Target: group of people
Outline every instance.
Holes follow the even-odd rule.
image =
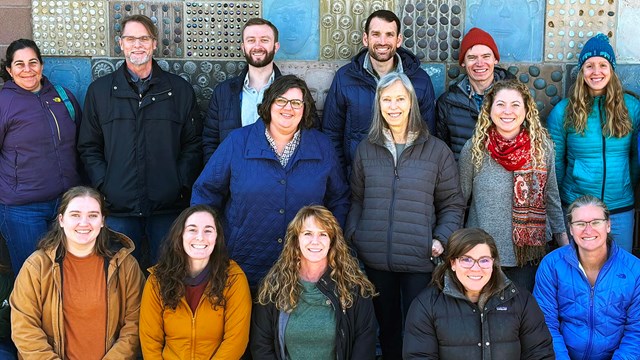
[[[401,22],[393,12],[381,9],[368,16],[363,33],[364,49],[336,73],[320,120],[307,83],[293,75],[282,75],[272,59],[279,48],[277,28],[266,19],[250,19],[242,29],[242,49],[248,64],[243,73],[216,86],[205,119],[200,118],[192,87],[183,78],[163,71],[151,57],[159,40],[153,20],[139,14],[123,19],[119,41],[126,60],[118,70],[91,83],[82,109],[70,92],[47,81],[39,49],[32,40],[18,39],[9,46],[2,68],[7,80],[0,94],[0,231],[7,243],[16,280],[8,302],[11,308],[11,341],[0,342],[10,352],[14,343],[21,357],[135,359],[141,346],[144,358],[374,359],[377,334],[383,358],[592,359],[639,357],[640,327],[640,261],[631,254],[634,209],[633,191],[638,178],[638,139],[640,101],[624,92],[615,72],[615,55],[605,35],[597,35],[586,43],[579,57],[579,75],[569,97],[557,104],[544,126],[529,89],[497,65],[501,56],[490,34],[474,27],[462,39],[459,63],[467,72],[436,101],[431,81],[415,55],[402,47]]]

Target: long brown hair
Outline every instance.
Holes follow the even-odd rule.
[[[626,104],[624,100],[624,91],[620,79],[611,66],[611,76],[609,81],[605,87],[605,118],[601,118],[600,121],[604,135],[621,138],[632,132],[632,124]],[[585,80],[582,68],[578,72],[576,82],[571,87],[569,100],[566,106],[564,124],[565,128],[573,127],[577,133],[583,135],[585,131],[588,117],[592,110],[594,98],[589,92],[589,88]]]
[[[76,198],[83,197],[90,197],[98,202],[101,211],[101,215],[104,219],[107,215],[107,212],[103,196],[96,190],[92,188],[83,186],[77,186],[68,190],[62,195],[56,218],[51,229],[38,244],[36,248],[46,251],[54,248],[58,248],[58,256],[64,256],[66,253],[66,236],[63,229],[60,225],[59,218],[64,215],[71,201]],[[112,257],[114,253],[109,247],[110,237],[116,237],[115,233],[109,229],[108,230],[106,222],[99,232],[95,242],[94,251],[97,255],[108,258]]]
[[[432,283],[443,291],[445,275],[449,277],[460,292],[465,293],[464,287],[455,274],[451,269],[452,262],[464,255],[476,246],[482,244],[486,244],[490,250],[491,256],[494,260],[491,277],[488,282],[483,288],[481,293],[491,296],[500,291],[500,279],[505,277],[501,270],[498,250],[494,239],[486,232],[479,228],[465,228],[455,231],[450,237],[447,246],[447,251],[443,262],[434,270],[432,278]]]
[[[322,205],[304,206],[289,224],[286,233],[284,246],[280,256],[261,283],[257,300],[262,306],[272,302],[281,311],[292,311],[297,305],[302,288],[299,279],[301,252],[299,244],[299,237],[306,219],[313,218],[318,226],[326,231],[330,239],[330,248],[327,255],[328,265],[331,270],[330,277],[336,286],[336,294],[343,309],[351,307],[358,293],[361,297],[367,297],[375,295],[375,288],[360,269],[357,261],[350,253],[343,236],[342,230],[333,214]]]
[[[209,273],[209,287],[205,294],[214,307],[220,306],[224,307],[226,303],[224,296],[224,290],[227,286],[229,260],[225,244],[223,229],[217,211],[206,205],[196,205],[186,209],[177,217],[163,242],[159,259],[153,273],[157,280],[159,287],[159,292],[165,306],[174,310],[185,293],[184,279],[189,276],[189,259],[184,249],[183,240],[183,233],[187,219],[192,215],[199,212],[205,212],[211,214],[214,220],[217,236],[215,246],[208,263]]]

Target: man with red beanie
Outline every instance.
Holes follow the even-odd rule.
[[[489,91],[495,81],[515,77],[506,70],[496,66],[501,58],[495,42],[491,35],[479,28],[474,27],[464,36],[461,44],[459,56],[459,64],[466,69],[466,74],[459,80],[451,84],[448,90],[439,97],[436,104],[436,135],[447,143],[453,152],[456,160],[459,158],[459,154],[466,141],[472,136],[485,93]]]

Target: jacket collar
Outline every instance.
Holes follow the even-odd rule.
[[[17,93],[25,95],[26,94],[35,94],[30,91],[24,89],[17,85],[13,80],[9,80],[3,85],[3,89],[15,91]],[[41,94],[47,93],[53,89],[53,84],[49,81],[47,77],[43,75],[41,81],[42,87],[38,93]]]
[[[239,75],[235,77],[230,79],[229,85],[231,90],[234,94],[241,91],[249,68],[246,64],[244,68]],[[281,72],[275,63],[273,63],[274,80],[281,76]]]
[[[261,117],[253,124],[248,126],[249,132],[244,151],[244,157],[248,159],[270,159],[278,161],[264,134],[266,126]],[[287,165],[287,169],[298,160],[321,160],[321,154],[317,151],[320,147],[315,137],[306,129],[300,130],[300,142],[294,154]]]
[[[135,246],[133,241],[125,235],[111,230],[106,230],[110,232],[109,241],[109,248],[114,254],[110,261],[116,260],[119,264],[128,255],[133,252]],[[62,248],[59,246],[45,250],[44,250],[46,255],[55,263],[61,263],[64,257],[62,253]]]
[[[420,65],[421,65],[419,58],[408,50],[402,47],[397,47],[396,53],[400,58],[402,65],[403,72],[410,78],[421,69]],[[365,59],[368,55],[368,48],[363,48],[360,52],[353,57],[351,61],[351,66],[347,71],[353,76],[359,77],[363,74],[368,75],[364,78],[373,80],[373,77],[365,70],[364,65]]]
[[[127,72],[126,61],[116,71],[112,84],[112,93],[117,96],[126,97],[134,96],[134,97],[138,98],[136,91],[132,88],[127,79]],[[161,68],[153,58],[152,61],[152,75],[149,84],[148,94],[159,93],[171,90],[171,85],[166,75],[166,72]]]

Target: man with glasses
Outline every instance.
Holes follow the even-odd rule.
[[[88,87],[78,142],[78,150],[91,184],[104,194],[110,215],[106,221],[109,227],[130,237],[136,244],[135,257],[142,261],[141,243],[144,238],[148,240],[149,259],[143,266],[155,263],[160,242],[179,212],[189,205],[190,190],[201,169],[202,163],[201,134],[201,123],[192,86],[179,76],[163,71],[152,58],[157,46],[157,28],[147,16],[135,15],[123,19],[119,43],[126,62],[114,72],[96,80]]]
[[[212,95],[204,122],[203,139],[204,160],[205,164],[224,139],[235,129],[252,124],[258,119],[258,106],[261,102],[265,91],[272,83],[274,79],[281,76],[281,72],[273,62],[274,57],[280,46],[278,39],[278,29],[269,21],[259,18],[252,18],[247,21],[242,30],[242,41],[241,48],[247,63],[245,69],[236,77],[230,78],[216,86]]]

